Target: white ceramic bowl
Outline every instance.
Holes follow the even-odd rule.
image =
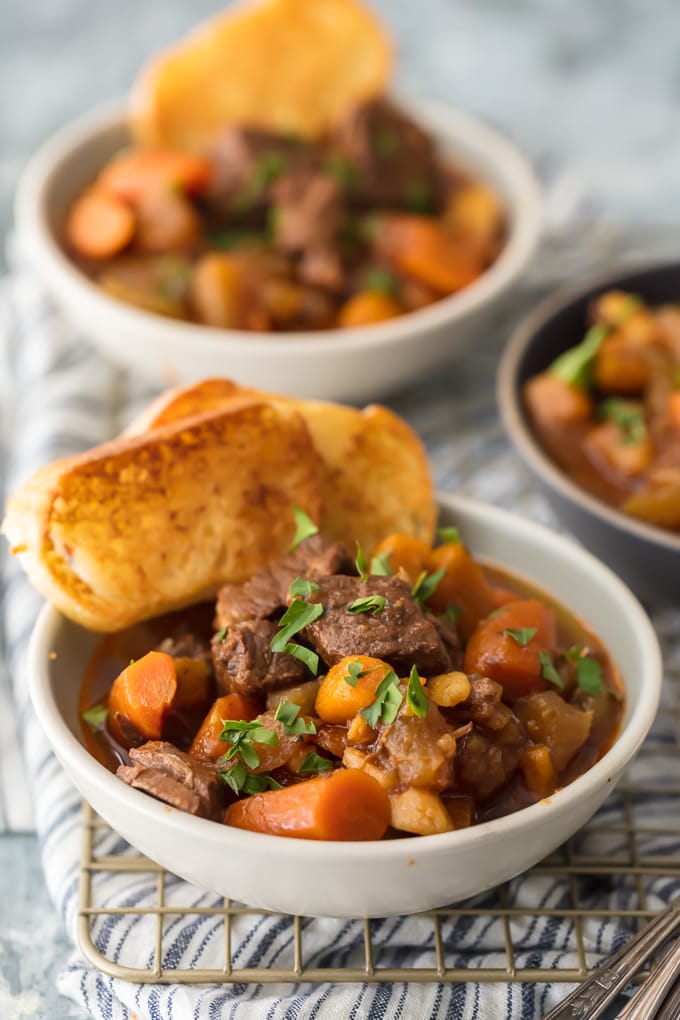
[[[223,374],[241,383],[294,396],[363,401],[407,383],[461,349],[469,337],[477,316],[516,280],[536,246],[542,221],[539,188],[529,163],[511,142],[477,119],[444,104],[431,102],[402,103],[433,131],[443,150],[498,191],[506,206],[509,223],[508,241],[496,262],[471,286],[426,308],[384,323],[360,328],[280,334],[224,330],[176,321],[140,310],[109,297],[72,264],[58,244],[69,205],[112,155],[129,141],[122,106],[108,107],[76,120],[59,131],[36,152],[20,178],[14,215],[21,246],[47,289],[72,320],[114,360],[130,366],[147,378],[169,384]]]
[[[441,524],[456,524],[473,552],[554,591],[565,605],[590,623],[620,667],[627,691],[627,706],[621,730],[611,749],[588,772],[550,798],[505,817],[453,833],[366,843],[317,842],[259,834],[231,828],[182,813],[124,784],[90,755],[83,745],[78,714],[78,689],[88,657],[99,639],[46,606],[37,623],[30,650],[30,689],[33,703],[46,734],[71,780],[104,819],[133,845],[172,872],[220,894],[257,907],[304,915],[377,916],[425,910],[458,900],[487,889],[527,869],[573,834],[598,808],[642,742],[654,718],[660,694],[662,671],[659,647],[650,622],[634,596],[610,570],[571,542],[502,510],[444,495],[440,500]]]

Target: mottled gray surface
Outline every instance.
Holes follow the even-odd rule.
[[[399,85],[406,91],[446,98],[497,123],[529,150],[551,188],[548,213],[553,227],[596,219],[676,229],[680,240],[680,150],[677,128],[680,108],[680,5],[670,0],[500,0],[374,0],[393,25],[400,50]],[[140,61],[218,5],[208,0],[115,0],[7,0],[0,4],[0,92],[3,97],[0,116],[0,234],[9,226],[13,184],[32,149],[61,122],[99,102],[123,93]],[[42,883],[38,849],[30,835],[0,838],[0,1018],[10,1020],[26,1017],[73,1018],[82,1015],[54,992],[54,978],[69,950]]]

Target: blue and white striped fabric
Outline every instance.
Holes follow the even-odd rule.
[[[17,273],[0,289],[2,389],[2,477],[6,493],[40,464],[104,440],[119,430],[151,395],[122,372],[110,367],[63,323],[30,277]],[[60,990],[102,1020],[211,1018],[287,1020],[430,1017],[487,1020],[508,1017],[535,1020],[561,999],[567,990],[564,985],[251,985],[139,986],[104,977],[75,955],[59,982]],[[3,550],[3,644],[0,665],[0,827],[27,829],[35,816],[50,894],[70,933],[75,931],[77,874],[80,846],[80,801],[53,757],[28,704],[25,685],[27,639],[41,602]],[[506,303],[481,332],[474,353],[392,402],[425,439],[438,487],[479,497],[550,522],[548,511],[528,489],[499,429],[494,410],[493,383],[498,354],[511,323],[535,296],[527,292]],[[566,878],[542,876],[511,883],[513,903],[528,912],[511,923],[517,966],[565,967],[578,965],[570,920],[530,916],[531,909],[569,908],[571,892]],[[243,916],[233,926],[234,966],[289,966],[293,934],[288,919]],[[223,950],[220,921],[209,917],[167,917],[165,966],[221,967]],[[470,916],[443,925],[447,962],[456,966],[505,966],[504,932],[499,921]],[[421,917],[375,921],[372,935],[382,966],[432,966],[432,925]],[[326,919],[304,923],[305,965],[339,967],[362,964],[363,924]],[[95,943],[111,960],[137,967],[151,960],[154,935],[152,919],[108,916],[94,926]],[[154,906],[156,881],[149,875],[95,875],[94,896],[99,906]],[[657,786],[678,781],[676,761],[662,750],[675,742],[670,713],[662,713],[654,735],[659,752],[638,759],[637,774],[657,776]],[[639,892],[633,879],[613,884],[593,884],[581,892],[581,905],[602,911],[635,908]],[[628,933],[620,922],[585,921],[582,934],[591,961],[617,947]],[[598,820],[621,823],[621,835],[585,832],[589,852],[613,854],[625,846],[625,819],[615,796],[604,806]],[[680,671],[679,613],[667,611],[655,615],[671,673]],[[168,906],[218,906],[217,898],[172,878],[165,893]],[[652,829],[672,815],[671,801],[660,792],[640,803],[638,822]],[[678,892],[677,883],[658,877],[646,890],[650,910],[657,908]],[[99,852],[115,855],[133,852],[120,838],[106,831]],[[663,845],[665,854],[680,851],[680,834]],[[652,834],[641,853],[655,849]]]

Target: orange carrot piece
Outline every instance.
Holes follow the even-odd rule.
[[[381,541],[374,551],[373,556],[389,554],[389,563],[391,571],[394,575],[402,569],[414,585],[423,571],[427,570],[431,551],[429,544],[408,534],[402,533],[394,533],[389,535]]]
[[[585,391],[575,386],[570,385],[549,371],[545,371],[529,380],[524,387],[524,399],[532,419],[541,428],[560,428],[565,426],[587,421],[593,417],[594,409],[592,401]]]
[[[154,149],[140,149],[127,152],[112,160],[101,172],[97,182],[100,187],[120,198],[133,203],[152,192],[177,190],[190,194],[199,194],[205,191],[210,181],[212,170],[210,161],[199,155],[170,150]]]
[[[369,706],[374,701],[376,688],[390,670],[390,666],[381,660],[369,656],[355,655],[345,657],[333,666],[322,680],[316,699],[316,713],[325,723],[338,724],[345,723],[354,717],[361,709]],[[354,685],[354,678],[350,671],[350,663],[361,663],[361,674]]]
[[[555,614],[551,609],[536,599],[521,599],[509,603],[493,614],[491,618],[482,621],[471,635],[466,648],[464,667],[466,674],[477,673],[488,677],[502,684],[506,698],[517,698],[550,686],[548,681],[543,678],[539,652],[553,652],[556,642],[557,624]],[[522,634],[522,630],[536,630],[533,635]]]
[[[360,291],[347,300],[340,309],[338,316],[338,326],[343,327],[353,327],[378,323],[402,315],[403,309],[395,299],[386,294],[375,291]]]
[[[228,808],[225,818],[226,823],[236,827],[274,835],[321,840],[378,840],[386,833],[390,817],[390,805],[387,793],[374,778],[363,771],[355,769],[340,769],[332,773],[276,790],[254,795],[236,802]]]
[[[114,737],[125,746],[130,746],[134,739],[157,740],[161,738],[164,721],[171,707],[177,691],[177,680],[174,659],[164,652],[152,651],[141,658],[132,662],[119,674],[112,686],[108,703],[109,712],[107,724]]]
[[[261,706],[253,700],[247,698],[240,694],[234,693],[220,697],[216,700],[201,725],[194,738],[189,750],[189,755],[205,762],[214,762],[222,756],[229,747],[219,739],[223,729],[223,720],[235,720],[252,721],[260,714]]]
[[[677,391],[670,394],[669,399],[669,410],[671,418],[676,428],[680,430],[680,391]]]
[[[445,572],[426,605],[437,613],[445,613],[450,606],[460,609],[458,624],[460,632],[464,637],[468,637],[483,617],[493,610],[496,606],[493,589],[485,577],[481,568],[461,542],[448,542],[432,550],[427,569],[433,573],[443,568]]]
[[[398,270],[423,282],[441,294],[449,294],[467,286],[479,276],[484,267],[479,255],[447,232],[441,223],[429,217],[400,214],[382,217],[379,221],[375,240],[377,252],[394,265]]]
[[[120,198],[96,188],[85,191],[77,200],[70,210],[66,226],[66,239],[77,253],[87,258],[98,259],[108,258],[122,251],[132,240],[135,230],[135,217],[131,208]]]

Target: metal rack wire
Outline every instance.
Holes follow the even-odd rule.
[[[418,916],[431,927],[432,959],[428,967],[407,961],[400,967],[382,965],[369,920],[363,921],[362,960],[341,969],[310,963],[305,942],[315,922],[300,917],[280,918],[291,926],[292,956],[289,967],[241,967],[234,962],[233,924],[245,915],[255,922],[265,913],[228,901],[212,906],[179,906],[165,897],[169,882],[179,881],[142,855],[110,853],[109,827],[84,804],[83,842],[79,892],[78,939],[83,956],[95,967],[112,976],[136,982],[235,983],[393,981],[440,982],[580,982],[589,975],[602,955],[586,944],[584,927],[606,921],[619,923],[622,939],[652,917],[661,905],[657,892],[660,886],[673,892],[680,889],[680,817],[676,823],[672,810],[666,813],[662,825],[638,817],[639,810],[657,798],[677,799],[680,794],[680,768],[668,769],[668,760],[680,767],[680,747],[676,733],[677,708],[669,706],[667,717],[675,733],[646,743],[637,761],[611,797],[604,818],[601,813],[565,845],[525,875],[561,881],[566,891],[558,907],[536,907],[522,902],[523,878],[499,887],[481,902],[446,907]],[[168,964],[164,942],[171,917],[183,916],[221,918],[224,948],[221,966],[185,970]],[[144,966],[125,966],[97,947],[93,927],[101,918],[121,916],[151,917],[156,947]],[[521,965],[513,941],[512,924],[527,918],[554,918],[569,925],[564,964],[552,961],[549,967]],[[505,962],[499,966],[495,960],[488,966],[461,967],[456,945],[450,945],[451,921],[481,917],[501,923]],[[150,874],[155,882],[155,902],[151,905],[95,905],[95,875]],[[592,905],[591,889],[607,886],[627,889],[626,905]]]

